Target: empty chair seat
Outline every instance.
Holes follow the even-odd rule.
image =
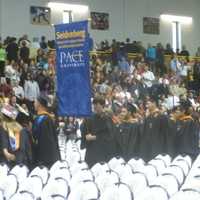
[[[161,155],[163,154],[159,154],[159,155],[154,158],[156,159],[160,159],[164,161],[167,167],[168,166],[170,165],[172,160],[171,156],[170,156],[166,154]]]
[[[149,160],[149,164],[150,164],[156,167],[157,170],[159,175],[163,173],[167,166],[164,160],[160,159],[154,159],[150,161]]]

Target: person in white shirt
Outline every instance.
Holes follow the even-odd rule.
[[[23,87],[20,86],[18,81],[15,81],[13,84],[13,91],[15,96],[16,96],[19,101],[23,101],[24,97],[24,91]]]
[[[174,95],[171,93],[170,93],[168,97],[168,98],[165,99],[164,103],[167,109],[170,110],[171,110],[175,107],[180,105],[180,101],[179,97]]]
[[[142,78],[144,83],[148,88],[152,87],[153,83],[154,79],[155,81],[155,77],[153,73],[153,72],[150,71],[148,66],[146,64],[144,71],[143,75],[142,73]]]
[[[32,113],[36,112],[34,110],[34,103],[40,95],[40,91],[38,83],[33,79],[33,75],[29,74],[27,76],[27,80],[25,81],[24,88],[24,94],[27,104],[27,106],[30,112]]]

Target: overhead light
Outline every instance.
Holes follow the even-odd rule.
[[[88,6],[84,5],[72,4],[63,3],[53,2],[49,2],[48,4],[48,8],[49,7],[56,10],[64,10],[62,11],[67,10],[75,11],[78,12],[76,11],[81,12],[88,12]]]
[[[192,24],[193,19],[192,17],[182,16],[170,15],[166,14],[162,14],[161,16],[160,14],[160,18],[165,21],[172,22],[179,22],[183,24]]]

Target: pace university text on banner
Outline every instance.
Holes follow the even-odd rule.
[[[78,117],[83,116],[91,116],[91,93],[90,78],[89,59],[88,24],[87,20],[81,22],[77,22],[66,24],[55,25],[56,47],[56,63],[57,85],[58,111],[58,115],[65,116],[74,116]]]

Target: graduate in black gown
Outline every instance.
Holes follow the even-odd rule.
[[[100,97],[96,97],[93,102],[95,112],[91,118],[85,120],[82,127],[82,135],[81,148],[86,148],[86,155],[85,159],[89,166],[90,167],[92,167],[95,163],[100,162],[106,162],[110,160],[115,154],[115,147],[114,142],[113,127],[111,119],[107,116],[105,114],[103,111],[105,103],[104,99]]]
[[[39,165],[43,165],[50,168],[56,161],[60,159],[60,155],[57,136],[55,123],[52,116],[47,110],[47,102],[46,98],[41,96],[38,99],[35,103],[35,108],[37,112],[37,116],[33,124],[33,128],[34,146],[33,150],[34,156],[34,163],[36,166]]]

